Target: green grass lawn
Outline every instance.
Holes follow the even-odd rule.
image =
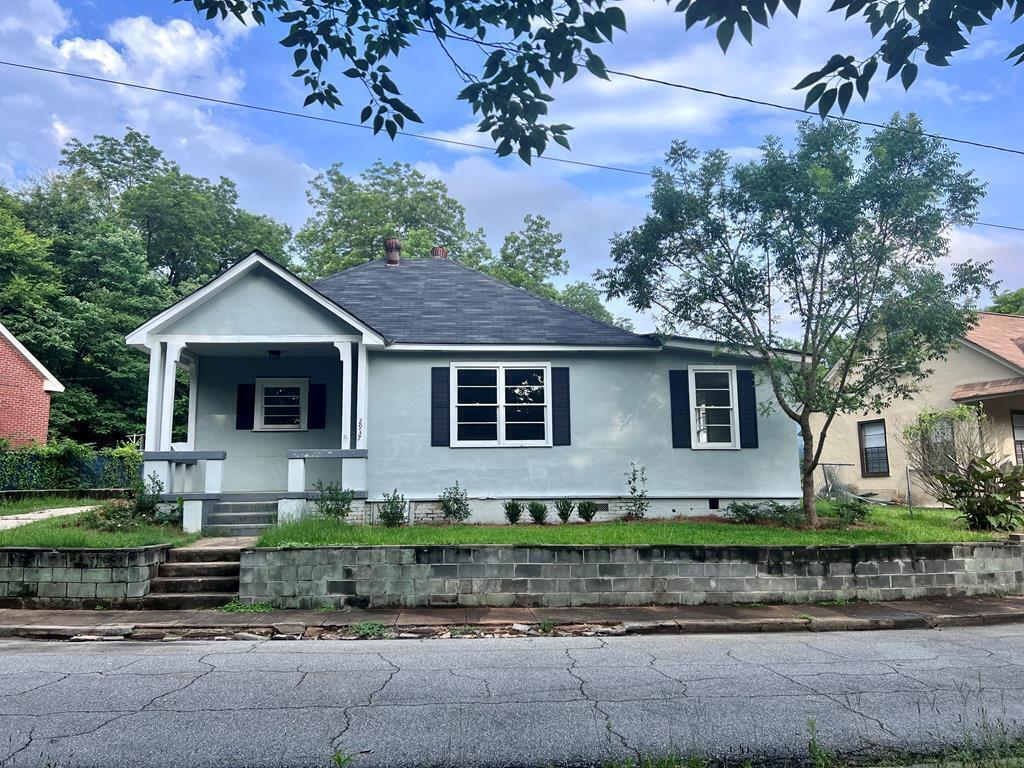
[[[308,518],[271,528],[259,538],[257,546],[268,547],[314,545],[412,545],[511,544],[606,545],[676,544],[685,545],[807,545],[948,542],[1000,539],[1003,534],[968,532],[955,518],[955,513],[947,510],[917,510],[911,515],[904,509],[875,507],[867,524],[846,529],[801,530],[762,525],[740,525],[727,522],[685,521],[617,522],[559,525],[454,525],[448,526],[420,525],[389,529],[377,526],[351,525],[318,518]]]
[[[0,500],[0,516],[22,514],[51,509],[94,505],[102,503],[99,499],[87,498],[76,498],[51,495],[49,496],[41,496],[29,497],[13,500]]]
[[[179,545],[195,540],[199,535],[185,533],[179,528],[160,526],[144,526],[128,532],[109,532],[93,530],[68,524],[73,516],[41,520],[6,530],[0,530],[0,547],[37,547],[106,548],[135,547],[167,543]]]

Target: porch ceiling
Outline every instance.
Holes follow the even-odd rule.
[[[320,358],[339,359],[339,352],[332,343],[308,343],[264,342],[256,343],[187,343],[187,349],[201,356],[222,357],[267,358],[269,349],[280,350],[282,360],[304,358]]]

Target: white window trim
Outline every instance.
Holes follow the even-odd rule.
[[[254,426],[253,431],[264,432],[287,432],[306,431],[308,422],[308,392],[309,378],[255,378],[255,399]],[[278,425],[264,425],[264,389],[275,386],[298,386],[300,390],[300,426]]]
[[[702,365],[688,367],[688,380],[690,411],[689,417],[691,434],[691,448],[695,450],[739,450],[739,436],[736,365]],[[732,439],[731,443],[701,443],[698,438],[698,426],[696,398],[696,374],[708,372],[724,372],[729,373],[729,379],[731,410],[731,420],[730,420]]]
[[[552,447],[551,362],[508,361],[504,362],[450,362],[450,389],[449,398],[450,420],[450,447],[459,448],[544,447]],[[494,441],[460,441],[457,437],[458,432],[457,389],[458,370],[472,368],[497,369],[498,375],[497,385],[499,394],[497,432],[498,439]],[[505,439],[504,369],[521,369],[523,368],[539,368],[544,370],[545,440],[511,441]]]

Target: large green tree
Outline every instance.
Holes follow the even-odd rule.
[[[607,80],[609,71],[595,49],[612,41],[615,30],[626,30],[626,0],[569,0],[555,4],[549,0],[435,0],[173,0],[190,3],[208,18],[234,16],[245,23],[276,24],[287,29],[279,43],[293,51],[296,78],[301,78],[308,93],[305,102],[337,107],[343,103],[338,84],[347,79],[358,100],[367,94],[360,120],[394,137],[407,121],[421,122],[389,66],[418,40],[428,39],[465,84],[457,96],[480,114],[479,131],[489,133],[500,156],[516,152],[527,162],[544,151],[551,140],[568,148],[569,125],[544,122],[556,83],[570,81],[582,68]],[[809,89],[807,101],[826,113],[836,104],[845,112],[855,91],[865,97],[876,72],[890,79],[898,75],[907,88],[917,78],[919,57],[932,66],[945,66],[953,54],[968,47],[970,34],[1003,11],[1015,21],[1024,13],[1024,0],[834,0],[829,10],[850,17],[860,15],[874,37],[882,33],[877,48],[864,57],[836,54],[797,86]],[[668,7],[680,15],[687,29],[698,23],[713,27],[724,51],[737,33],[752,43],[754,24],[767,26],[780,9],[780,0],[670,0]],[[803,0],[783,0],[781,5],[797,16]],[[1018,64],[1024,61],[1024,44],[1006,52]]]
[[[57,435],[107,445],[144,430],[148,360],[123,344],[125,334],[190,290],[256,247],[283,261],[287,259],[288,228],[239,207],[233,182],[222,179],[217,183],[184,174],[141,134],[129,128],[123,138],[97,136],[87,144],[71,139],[62,152],[62,172],[46,174],[13,193],[0,191],[0,314],[4,322],[67,387],[52,403],[51,430]]]
[[[481,267],[496,278],[525,289],[539,296],[555,300],[559,297],[559,291],[551,282],[552,277],[564,275],[569,271],[569,264],[565,257],[562,234],[552,231],[550,221],[543,216],[528,214],[523,218],[523,229],[508,233],[496,257],[488,259]]]
[[[802,475],[803,503],[809,525],[816,525],[814,474],[834,415],[875,411],[916,391],[932,361],[944,357],[975,321],[974,307],[981,292],[989,286],[989,264],[962,262],[946,267],[949,228],[972,223],[984,187],[940,141],[926,137],[917,118],[895,116],[887,127],[862,140],[853,126],[837,123],[801,122],[794,149],[789,150],[776,138],[765,139],[758,160],[736,164],[722,150],[701,154],[680,141],[672,145],[663,168],[655,172],[650,213],[641,225],[613,239],[613,267],[600,275],[610,295],[626,297],[637,310],[657,309],[666,328],[693,329],[717,341],[725,352],[753,354],[770,384],[776,406],[797,424],[803,445]]]
[[[989,307],[989,311],[1002,314],[1024,315],[1024,287],[1019,289],[998,293],[993,299],[993,304]]]
[[[317,279],[358,264],[382,258],[384,238],[396,236],[403,241],[403,257],[425,258],[433,246],[442,245],[448,248],[452,258],[475,267],[491,256],[482,229],[471,230],[466,224],[464,207],[450,195],[444,182],[429,177],[405,163],[386,164],[379,160],[356,176],[347,175],[340,164],[335,164],[312,180],[306,193],[313,213],[294,238],[305,277]]]

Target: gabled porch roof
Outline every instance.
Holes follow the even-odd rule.
[[[211,299],[253,270],[263,268],[325,310],[359,331],[363,344],[382,345],[385,339],[378,331],[310,286],[298,277],[256,249],[248,256],[213,279],[202,287],[144,323],[126,336],[126,341],[129,345],[142,350],[150,349],[151,343],[150,337]]]

